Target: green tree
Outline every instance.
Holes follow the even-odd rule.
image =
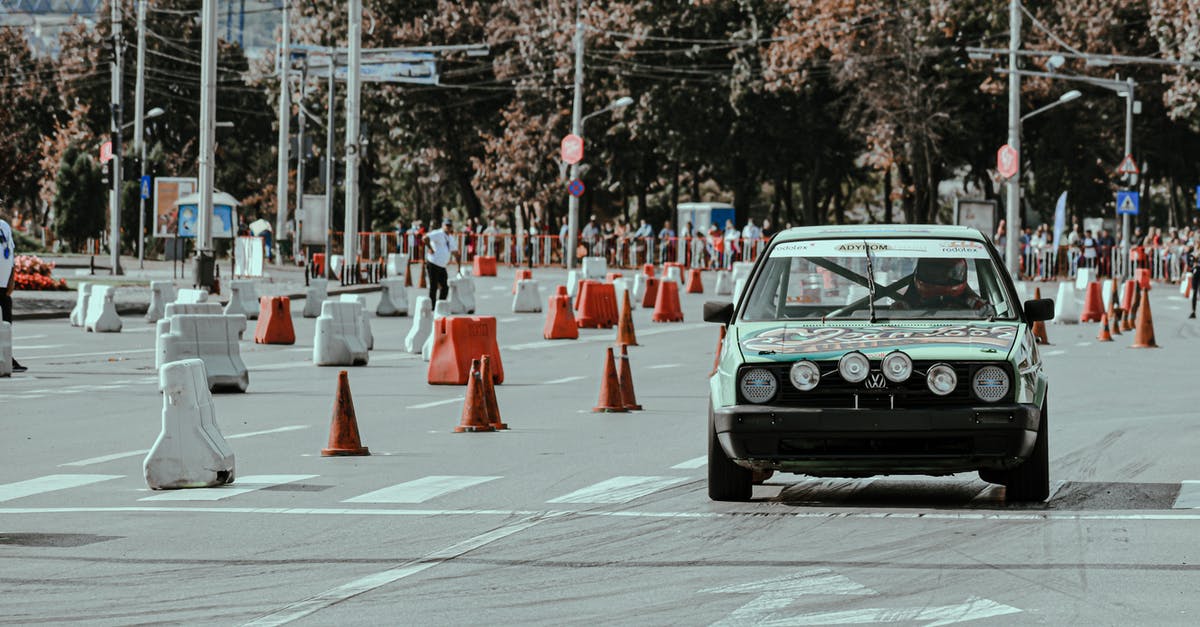
[[[106,224],[107,188],[101,181],[101,169],[89,153],[73,143],[63,154],[56,178],[57,193],[53,202],[54,228],[59,238],[66,241],[72,249],[79,249],[88,237],[101,237]]]

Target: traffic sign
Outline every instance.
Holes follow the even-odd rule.
[[[575,164],[579,162],[583,159],[584,149],[584,143],[582,138],[573,134],[569,134],[562,139],[561,146],[561,157],[563,161],[569,164]]]
[[[997,151],[997,170],[1003,178],[1010,178],[1017,174],[1019,167],[1019,153],[1011,145],[1005,144]]]
[[[568,186],[568,192],[573,196],[577,198],[582,196],[585,190],[585,186],[581,180],[575,179],[570,182]]]
[[[1200,185],[1197,185],[1196,190],[1196,206],[1197,210],[1200,210]]]
[[[143,175],[140,180],[140,194],[142,199],[151,199],[151,175]]]
[[[1135,175],[1140,173],[1136,163],[1132,155],[1126,155],[1116,170],[1120,174],[1133,174]]]
[[[1135,191],[1118,191],[1116,195],[1117,215],[1137,215],[1139,212],[1139,193]]]
[[[109,162],[113,157],[112,142],[111,140],[103,143],[100,148],[100,163],[103,164]]]

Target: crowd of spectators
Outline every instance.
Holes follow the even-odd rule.
[[[1150,269],[1155,279],[1176,280],[1182,269],[1191,267],[1200,253],[1200,220],[1194,219],[1191,225],[1178,228],[1149,227],[1145,230],[1136,226],[1130,236],[1128,260],[1119,253],[1123,248],[1119,228],[1112,232],[1106,228],[1095,230],[1084,228],[1076,221],[1064,231],[1056,246],[1053,227],[1046,224],[1021,230],[1019,248],[1021,255],[1022,274],[1028,277],[1049,279],[1058,276],[1074,276],[1080,267],[1095,270],[1100,277],[1126,273],[1131,269]],[[1002,219],[996,233],[995,242],[1003,257],[1008,231]]]

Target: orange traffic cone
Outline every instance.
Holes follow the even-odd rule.
[[[347,371],[343,370],[338,373],[338,384],[335,397],[332,421],[328,443],[328,447],[321,450],[321,456],[364,456],[370,454],[367,447],[362,446],[359,433],[349,384]]]
[[[1141,285],[1133,281],[1133,295],[1131,301],[1131,306],[1125,320],[1125,331],[1134,331],[1136,322],[1138,316],[1142,294]]]
[[[607,351],[598,404],[592,411],[598,413],[624,413],[629,411],[622,400],[621,386],[616,369],[613,349],[609,347]]]
[[[644,408],[637,403],[632,376],[631,368],[626,345],[620,345],[621,353],[619,358],[621,363],[619,370],[619,382],[622,401],[623,406],[629,410],[641,410]]]
[[[653,309],[656,303],[659,281],[660,280],[652,276],[648,276],[645,280],[645,291],[643,296],[642,305],[643,309]]]
[[[682,322],[684,318],[680,305],[678,293],[678,285],[671,281],[662,280],[659,284],[652,317],[652,322]]]
[[[1113,340],[1109,327],[1109,319],[1107,314],[1103,314],[1100,321],[1100,330],[1097,337],[1097,341],[1102,342],[1112,342]]]
[[[623,303],[618,326],[617,345],[622,347],[627,346],[638,346],[632,316],[631,309],[630,290],[623,291]]]
[[[1043,321],[1035,321],[1032,326],[1031,330],[1037,343],[1043,345],[1050,345],[1047,334],[1046,326]],[[1041,299],[1040,288],[1035,288],[1034,299]]]
[[[487,404],[484,395],[484,384],[480,370],[480,363],[478,359],[472,359],[471,367],[460,424],[453,429],[455,433],[471,432],[484,432],[495,431],[487,412]]]
[[[723,342],[726,336],[726,328],[723,324],[719,329],[719,337],[714,358],[713,368],[709,376],[715,375],[718,369],[721,353],[723,349]]]
[[[651,278],[655,277],[655,268],[654,264],[643,264],[642,268],[643,274],[646,278]]]
[[[1131,348],[1155,348],[1159,346],[1156,344],[1151,311],[1148,295],[1148,291],[1142,291],[1136,319],[1136,324],[1134,341]]]
[[[489,423],[496,430],[504,430],[508,429],[507,424],[502,422],[498,407],[498,403],[495,390],[495,386],[491,371],[490,356],[485,354],[481,358],[481,378],[484,390],[484,397]]]
[[[422,269],[419,274],[418,289],[427,289],[426,276],[426,272]]]
[[[685,289],[687,293],[695,293],[699,294],[704,292],[703,287],[701,272],[699,268],[694,268],[689,271],[687,283]]]
[[[1083,311],[1080,315],[1079,322],[1098,322],[1104,314],[1101,287],[1099,283],[1095,281],[1091,281],[1087,286]]]

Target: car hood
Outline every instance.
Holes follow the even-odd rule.
[[[912,321],[872,324],[830,324],[768,321],[737,324],[738,342],[745,362],[765,362],[794,361],[801,358],[817,360],[836,359],[851,351],[861,351],[869,358],[877,360],[893,350],[902,350],[915,360],[1001,360],[1007,358],[1018,335],[1020,322],[932,322]]]

